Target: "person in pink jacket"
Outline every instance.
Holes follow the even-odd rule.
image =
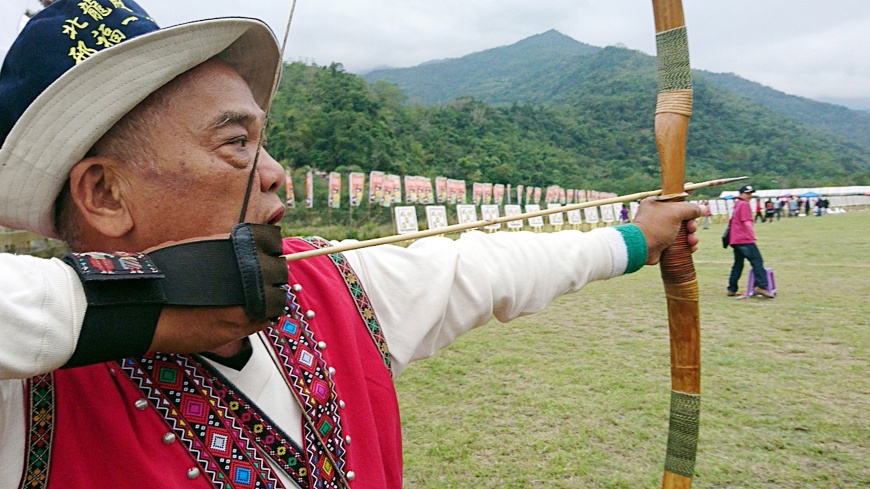
[[[729,242],[734,254],[734,262],[732,266],[727,289],[727,296],[736,296],[738,287],[737,283],[742,274],[745,260],[748,260],[754,273],[755,285],[753,292],[758,295],[771,299],[775,297],[769,290],[762,256],[755,242],[755,236],[753,226],[753,217],[749,203],[755,190],[751,185],[745,185],[740,188],[729,224]]]

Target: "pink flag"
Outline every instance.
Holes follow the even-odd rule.
[[[444,204],[448,199],[448,192],[447,188],[448,180],[446,177],[440,176],[435,177],[435,189],[436,199],[438,204]]]
[[[285,189],[286,205],[289,207],[295,207],[295,199],[291,174],[289,171],[285,173]]]
[[[374,204],[381,203],[383,198],[383,193],[384,173],[379,171],[371,171],[369,179],[369,203]]]
[[[309,169],[306,175],[306,201],[305,199],[306,208],[314,208],[313,195],[313,172]]]
[[[364,173],[354,172],[349,174],[349,198],[350,206],[355,207],[359,207],[363,198],[363,193],[365,176]]]
[[[341,174],[337,172],[330,172],[328,182],[329,193],[328,194],[328,206],[331,208],[340,208],[340,196],[341,178]]]
[[[503,202],[505,193],[505,186],[502,184],[495,184],[493,187],[493,203],[500,206]]]

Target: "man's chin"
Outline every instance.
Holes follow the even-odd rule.
[[[213,349],[208,352],[218,356],[225,357],[231,357],[240,351],[244,341],[240,339]]]

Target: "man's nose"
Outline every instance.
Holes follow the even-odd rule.
[[[260,177],[261,191],[265,193],[275,193],[281,184],[285,180],[284,175],[284,168],[275,159],[271,157],[264,148],[261,152],[258,163],[257,171]]]

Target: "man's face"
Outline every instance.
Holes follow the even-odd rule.
[[[747,201],[751,200],[752,196],[752,193],[751,193],[744,192],[739,194],[739,198],[742,200]]]
[[[154,154],[153,168],[131,168],[126,174],[131,192],[130,207],[134,225],[130,236],[137,247],[144,248],[168,241],[228,232],[238,220],[265,115],[254,100],[248,85],[229,65],[219,61],[209,61],[187,72],[174,82],[176,90],[159,113],[159,121],[148,134]],[[284,207],[276,192],[284,177],[283,168],[262,149],[252,183],[245,221],[257,223],[277,223],[283,215]]]

